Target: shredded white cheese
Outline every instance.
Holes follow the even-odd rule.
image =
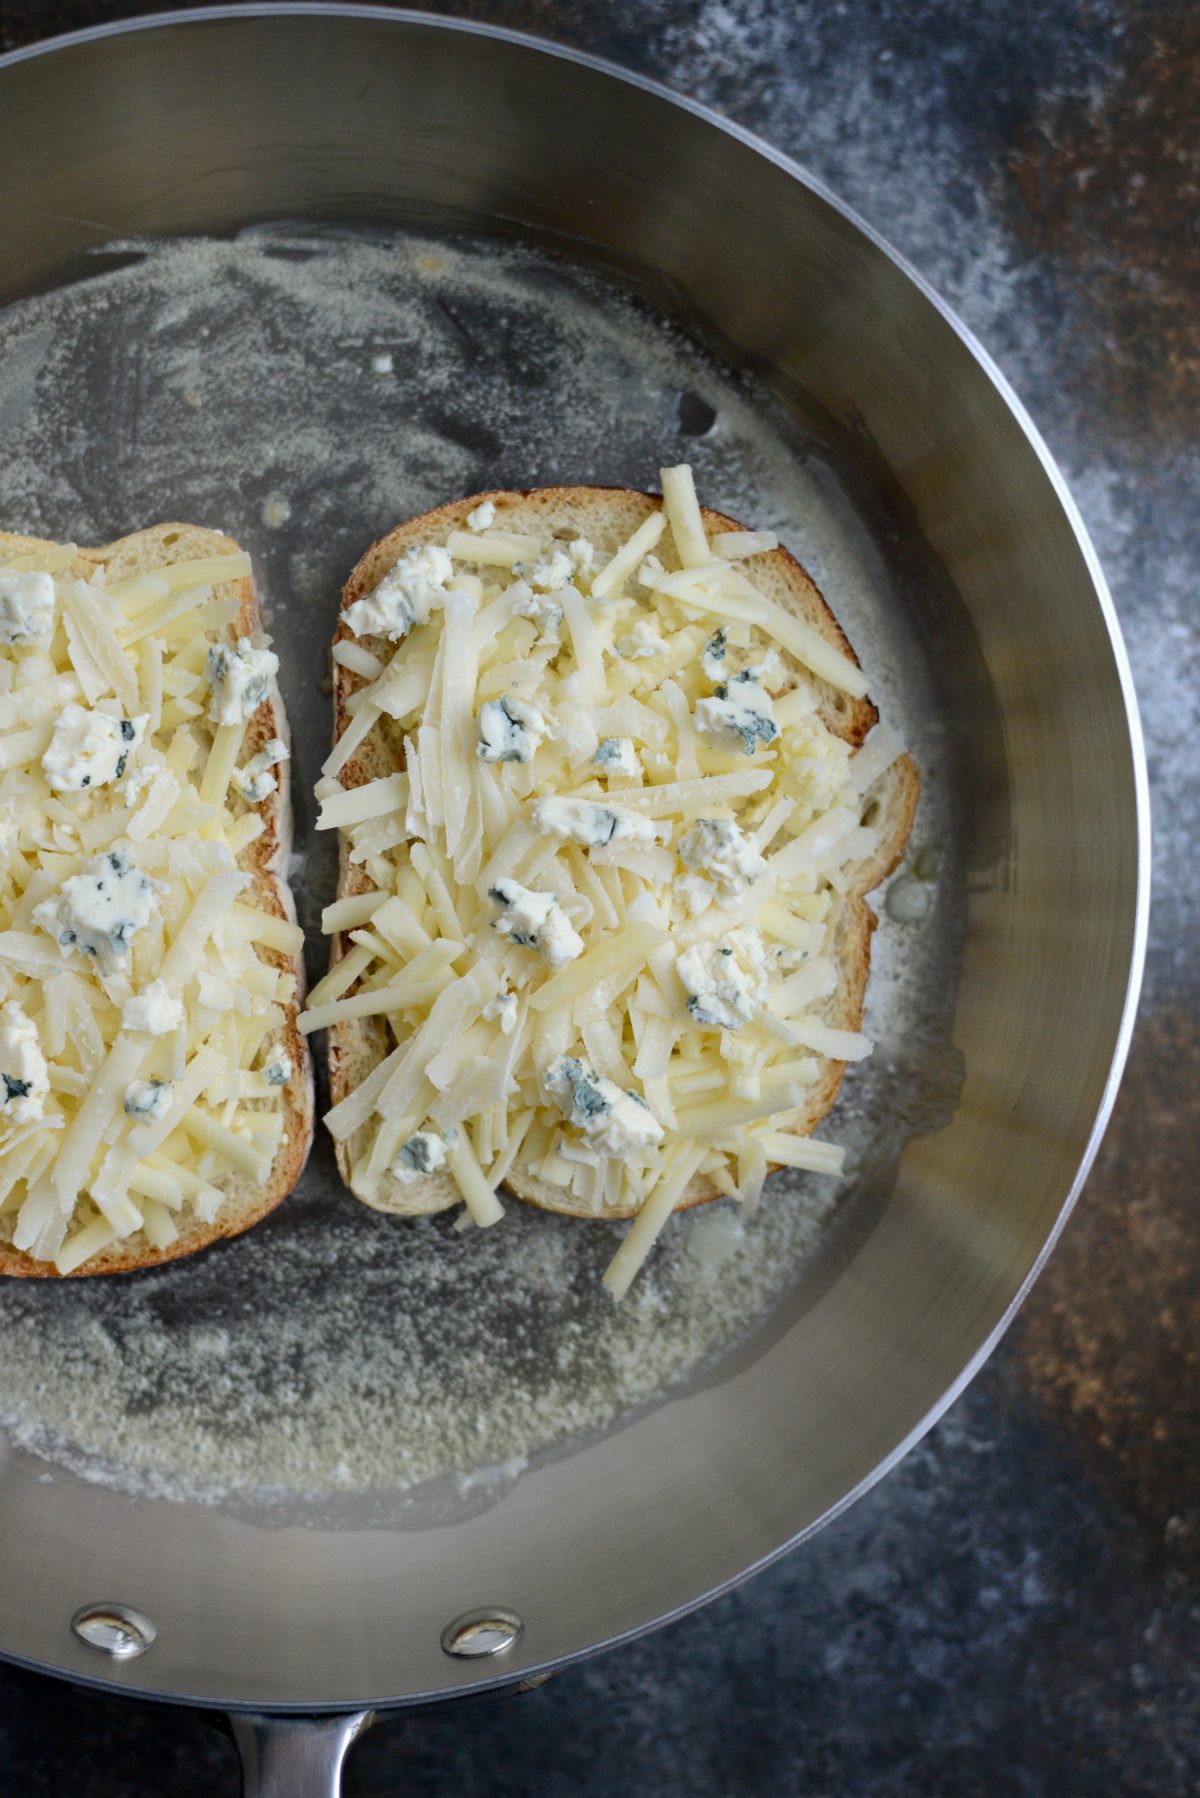
[[[770,533],[727,532],[709,541],[689,468],[663,470],[664,508],[651,510],[624,542],[600,546],[570,529],[541,537],[504,531],[494,500],[482,499],[444,540],[414,546],[349,608],[350,629],[401,643],[377,674],[356,653],[340,663],[368,680],[318,791],[322,823],[343,830],[350,864],[363,866],[372,890],[328,907],[324,928],[344,932],[341,958],[313,994],[305,1029],[363,1016],[385,1019],[391,1052],[329,1115],[330,1130],[351,1149],[353,1190],[382,1209],[404,1210],[397,1193],[436,1173],[457,1183],[469,1222],[492,1225],[503,1214],[494,1194],[516,1158],[584,1211],[618,1206],[639,1213],[607,1280],[620,1297],[693,1178],[753,1202],[768,1169],[767,1143],[801,1143],[790,1164],[835,1171],[838,1152],[790,1135],[824,1056],[843,1061],[867,1052],[867,1039],[832,1024],[838,896],[874,838],[861,820],[868,790],[843,742],[823,725],[813,678],[863,691],[858,667],[753,586],[754,559],[776,550]],[[402,769],[354,788],[333,779],[385,712],[406,745]],[[865,757],[862,775],[883,773],[899,748],[889,736]]]
[[[215,595],[214,586],[250,573],[242,554],[182,561],[110,586],[98,570],[85,582],[68,573],[75,551],[57,546],[38,553],[39,567],[0,567],[0,829],[0,1187],[15,1246],[62,1273],[77,1271],[112,1243],[142,1234],[152,1249],[166,1249],[179,1235],[178,1212],[187,1208],[211,1223],[222,1205],[221,1172],[268,1176],[284,1118],[268,1071],[254,1072],[268,1035],[276,1045],[291,980],[259,955],[259,947],[297,953],[299,929],[246,903],[235,858],[261,823],[245,812],[255,780],[288,756],[285,743],[271,738],[241,771],[235,765],[249,718],[268,693],[278,662],[260,635],[228,645],[223,634],[238,605]],[[161,1143],[182,1172],[177,1191],[147,1159]]]

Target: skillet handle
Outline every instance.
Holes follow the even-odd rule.
[[[340,1798],[342,1766],[349,1748],[376,1719],[372,1711],[321,1716],[296,1717],[251,1713],[230,1713],[229,1726],[243,1762],[243,1798]]]

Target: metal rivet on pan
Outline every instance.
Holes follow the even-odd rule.
[[[88,1646],[117,1660],[138,1658],[151,1647],[157,1636],[156,1627],[150,1619],[132,1607],[118,1603],[99,1603],[80,1607],[71,1620],[72,1632]]]
[[[444,1652],[453,1657],[471,1659],[489,1657],[503,1652],[514,1646],[523,1633],[523,1621],[517,1613],[504,1607],[486,1607],[464,1613],[449,1623],[442,1632],[441,1645]]]

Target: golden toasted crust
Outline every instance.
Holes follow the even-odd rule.
[[[368,548],[346,582],[334,643],[354,637],[345,619],[346,609],[373,589],[409,547],[443,542],[485,498],[496,506],[494,529],[564,537],[586,536],[610,555],[661,502],[661,498],[632,489],[568,486],[478,493],[406,521]],[[859,867],[838,912],[833,955],[841,976],[836,991],[820,1009],[822,1020],[841,1029],[860,1029],[876,917],[863,897],[899,864],[908,840],[919,795],[919,777],[911,758],[902,755],[874,784],[869,794],[878,804],[876,850]],[[857,665],[854,651],[818,588],[795,557],[783,547],[749,558],[744,567],[762,593],[808,624]],[[332,1097],[335,1103],[359,1085],[389,1050],[384,1021],[375,1018],[341,1023],[329,1032],[328,1052]],[[854,750],[861,745],[879,716],[869,699],[856,699],[815,680],[821,721]],[[611,1207],[598,1211],[576,1203],[570,1190],[540,1180],[516,1166],[505,1183],[522,1200],[565,1215],[614,1219],[635,1215],[634,1207]],[[392,771],[401,761],[401,733],[384,718],[340,773],[343,785],[356,785]],[[450,1208],[462,1197],[449,1175],[441,1172],[416,1185],[389,1192],[385,1209],[400,1215],[422,1215]],[[804,1115],[790,1126],[790,1134],[808,1136],[833,1106],[846,1064],[822,1056],[819,1079],[808,1091]],[[334,742],[349,722],[348,702],[364,679],[334,663]],[[343,842],[338,893],[345,897],[371,889],[362,867],[350,864]],[[372,1127],[336,1145],[339,1169],[346,1181]],[[721,1196],[704,1176],[696,1176],[675,1208],[681,1210]],[[701,513],[709,533],[748,529],[733,519],[704,507]],[[331,954],[336,963],[350,939],[334,936]],[[381,641],[374,646],[385,655],[391,646]]]
[[[303,956],[292,957],[258,946],[259,957],[297,977],[296,998],[284,1005],[285,1021],[278,1034],[295,1071],[283,1094],[285,1125],[269,1180],[261,1187],[234,1173],[215,1181],[228,1196],[216,1221],[207,1224],[188,1211],[177,1215],[178,1238],[163,1249],[154,1248],[140,1232],[106,1247],[66,1278],[132,1271],[176,1260],[221,1239],[238,1235],[272,1211],[293,1190],[311,1147],[315,1109],[312,1068],[306,1040],[296,1025],[304,990]],[[80,549],[68,571],[84,578],[102,565],[114,581],[185,559],[236,553],[240,545],[222,534],[192,525],[165,523],[131,534],[103,547]],[[275,768],[279,788],[258,809],[264,821],[264,832],[238,858],[238,866],[253,876],[254,890],[246,896],[257,908],[295,923],[295,904],[285,876],[291,844],[290,762]],[[217,596],[238,599],[238,615],[222,634],[230,643],[263,627],[251,577],[215,587]],[[289,741],[287,717],[276,683],[247,726],[247,745],[256,752],[273,736]],[[52,1264],[36,1261],[13,1247],[11,1238],[16,1216],[0,1216],[0,1275],[61,1278]],[[20,553],[53,546],[49,541],[0,532],[0,564]]]

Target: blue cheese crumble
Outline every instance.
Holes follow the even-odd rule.
[[[492,921],[492,928],[500,934],[508,936],[518,945],[531,948],[553,969],[561,968],[582,953],[584,945],[553,893],[542,893],[529,889],[512,879],[501,879],[489,891],[489,897],[502,907],[500,915]]]
[[[153,980],[140,992],[125,1001],[122,1014],[122,1028],[131,1031],[144,1032],[156,1036],[166,1034],[178,1028],[183,1020],[183,1006],[180,998],[172,994],[162,980]]]
[[[228,727],[248,720],[268,695],[270,682],[279,669],[278,657],[270,650],[255,647],[249,638],[241,637],[235,649],[223,644],[209,647],[204,670],[211,693],[207,715],[214,724]]]
[[[416,625],[427,623],[432,610],[443,603],[453,572],[452,558],[444,548],[434,545],[411,546],[387,572],[373,591],[350,606],[345,613],[346,622],[355,636],[378,635],[395,642],[405,638]]]
[[[727,654],[728,632],[724,627],[718,629],[705,647],[701,663],[704,676],[715,685],[733,681],[751,679],[762,685],[781,681],[785,675],[783,665],[774,646],[769,647],[761,661],[738,670],[732,668]]]
[[[615,646],[618,653],[627,659],[645,659],[666,653],[669,645],[645,619],[636,621],[630,631],[617,640]]]
[[[173,1092],[171,1083],[152,1075],[148,1080],[134,1080],[125,1090],[123,1105],[126,1115],[140,1122],[158,1123],[165,1118],[171,1107]]]
[[[722,904],[733,904],[766,870],[766,863],[753,840],[734,819],[698,819],[679,841],[678,854],[686,867],[713,880]]]
[[[123,780],[122,787],[123,803],[128,810],[133,808],[161,770],[166,767],[165,758],[158,752],[152,749],[139,759],[139,764],[128,771]]]
[[[635,777],[640,769],[636,749],[632,738],[605,737],[600,743],[592,759],[594,765],[601,767],[608,775]]]
[[[727,631],[720,627],[706,645],[702,659],[702,669],[705,677],[715,685],[725,682],[727,674],[726,655]]]
[[[688,1010],[696,1024],[734,1031],[749,1022],[766,999],[767,983],[766,955],[760,932],[752,929],[734,930],[719,942],[705,941],[694,945],[676,957],[677,972],[686,993]]]
[[[537,800],[531,810],[532,823],[539,832],[575,842],[588,848],[612,843],[648,844],[654,842],[656,831],[652,821],[628,810],[591,801],[566,798],[550,797]]]
[[[79,874],[66,878],[58,895],[34,907],[33,920],[62,946],[94,959],[103,974],[120,973],[126,966],[130,944],[137,930],[148,924],[158,904],[157,884],[130,863],[123,851],[117,850],[94,857]]]
[[[574,573],[571,557],[564,547],[556,547],[532,564],[517,563],[513,564],[513,572],[526,580],[535,590],[546,593],[555,592],[570,584]]]
[[[42,758],[42,767],[51,789],[57,792],[75,791],[107,785],[122,778],[130,758],[142,744],[149,719],[148,713],[129,719],[71,704],[65,706],[56,721],[50,743]]]
[[[39,1044],[36,1027],[15,1001],[8,1001],[0,1009],[0,1123],[13,1126],[37,1121],[43,1116],[45,1099],[49,1091],[48,1068]]]
[[[786,731],[780,779],[783,790],[800,801],[804,815],[810,816],[830,810],[840,802],[853,807],[859,803],[856,792],[844,792],[850,782],[850,750],[848,745],[826,728],[818,716],[807,716],[793,723]]]
[[[526,764],[530,761],[538,745],[548,734],[548,723],[537,709],[507,694],[499,699],[487,702],[481,707],[478,716],[479,740],[476,747],[477,756],[483,761]]]
[[[609,1079],[598,1077],[590,1066],[575,1057],[559,1056],[546,1069],[542,1080],[546,1090],[554,1095],[564,1117],[582,1133],[591,1148],[600,1156],[624,1156],[655,1145],[663,1140],[664,1131],[642,1098],[634,1092],[625,1092]]]
[[[415,1184],[418,1179],[436,1172],[446,1166],[448,1139],[432,1131],[418,1131],[406,1140],[399,1150],[390,1167],[391,1174],[401,1184],[407,1186]]]
[[[485,1020],[497,1022],[503,1035],[511,1035],[517,1024],[519,1007],[516,994],[510,991],[504,991],[496,995],[484,1008],[482,1015]]]
[[[268,1085],[279,1087],[285,1085],[291,1078],[294,1070],[292,1060],[286,1052],[281,1050],[263,1067],[263,1076]]]
[[[533,564],[519,562],[513,563],[513,574],[524,579],[534,589],[542,593],[556,592],[573,583],[578,575],[591,573],[595,558],[595,546],[588,540],[580,537],[565,544],[555,544]]]
[[[10,645],[44,642],[52,631],[55,617],[56,593],[53,578],[47,572],[0,569],[0,642]]]
[[[695,729],[707,735],[719,746],[740,746],[746,755],[753,755],[759,745],[771,743],[779,734],[779,726],[774,716],[772,698],[759,683],[753,670],[747,669],[728,682],[717,686],[714,696],[697,701],[694,710]]]
[[[537,624],[540,633],[539,642],[553,647],[559,643],[563,612],[563,606],[548,595],[534,592],[526,581],[518,580],[509,588],[513,616],[529,618]]]
[[[260,803],[277,790],[278,782],[271,769],[291,758],[288,746],[280,738],[271,738],[242,768],[234,773],[233,782],[244,801],[252,805]]]

